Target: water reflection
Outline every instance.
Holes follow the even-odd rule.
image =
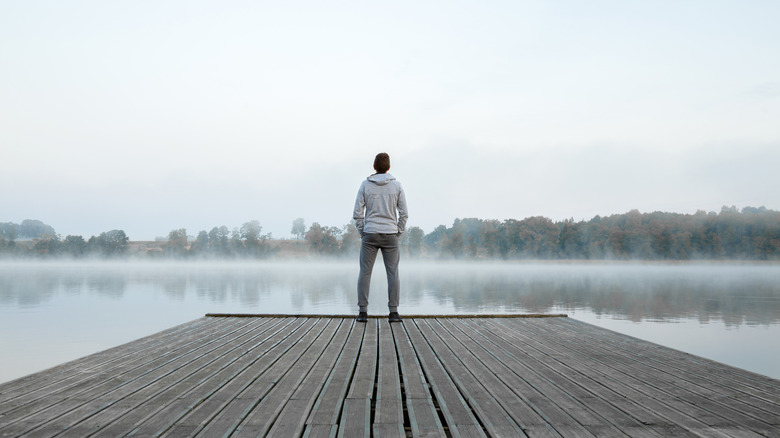
[[[702,323],[721,320],[728,326],[777,324],[780,320],[780,265],[620,264],[532,264],[514,263],[492,264],[407,264],[402,267],[402,305],[406,313],[543,313],[581,310],[636,321],[673,321],[677,319],[695,319]],[[347,312],[354,311],[356,268],[353,263],[218,263],[214,264],[184,263],[151,264],[147,263],[0,263],[0,306],[25,308],[44,305],[59,295],[93,294],[119,300],[136,288],[159,290],[168,300],[179,302],[193,299],[216,304],[235,303],[241,309],[263,312],[317,313],[318,309],[327,308]],[[373,277],[372,304],[381,310],[385,287],[380,268]],[[280,308],[275,308],[281,296],[290,300]]]

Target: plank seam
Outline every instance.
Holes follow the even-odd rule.
[[[398,372],[398,376],[401,393],[403,424],[404,431],[412,431],[410,416],[409,418],[409,409],[405,390],[404,377],[404,371],[402,368],[401,355],[395,333],[391,326],[390,331],[393,340],[393,344],[396,354],[396,359]]]

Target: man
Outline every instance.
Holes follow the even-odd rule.
[[[361,185],[357,195],[353,215],[358,232],[361,236],[360,269],[357,288],[359,312],[357,322],[366,322],[369,292],[371,276],[377,252],[381,250],[387,276],[389,322],[401,322],[398,311],[400,284],[398,273],[399,253],[399,238],[404,231],[408,216],[405,196],[402,186],[391,174],[387,173],[390,168],[390,156],[385,153],[378,153],[375,158],[373,167],[376,173],[368,177]]]

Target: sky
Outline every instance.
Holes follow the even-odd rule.
[[[716,1],[393,1],[135,1],[129,2],[4,0],[0,2],[0,223],[36,219],[53,226],[59,234],[88,236],[122,228],[132,240],[151,240],[183,227],[191,234],[223,225],[232,228],[256,219],[273,238],[289,238],[293,220],[339,227],[349,224],[359,183],[372,173],[373,156],[382,151],[391,154],[391,173],[403,184],[409,207],[409,224],[427,231],[465,217],[501,220],[534,216],[582,220],[630,211],[689,213],[720,210],[723,205],[780,207],[780,2],[770,0]]]

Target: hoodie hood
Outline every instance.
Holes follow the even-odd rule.
[[[386,185],[395,180],[395,177],[388,173],[380,174],[379,173],[371,175],[366,179],[371,182],[381,186]]]

